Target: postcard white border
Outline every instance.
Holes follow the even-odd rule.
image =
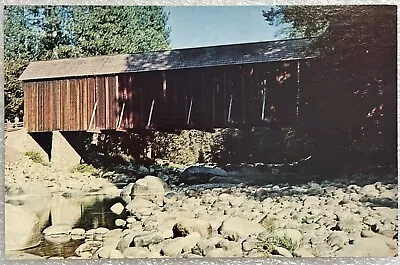
[[[266,264],[277,265],[319,264],[333,265],[346,264],[353,265],[364,264],[383,265],[400,264],[400,258],[297,258],[278,258],[258,259],[240,258],[218,259],[133,259],[111,260],[5,260],[4,251],[4,111],[0,111],[0,176],[1,180],[0,191],[1,196],[0,205],[0,223],[1,227],[0,238],[1,242],[0,255],[0,262],[5,265],[12,264],[18,265],[29,264],[35,265],[38,264],[88,264],[109,264],[114,265],[137,264],[155,264],[178,265],[188,264],[199,265],[215,265],[224,264],[247,265],[262,265]],[[318,4],[322,5],[343,4],[387,4],[396,5],[399,3],[395,0],[360,1],[330,0],[291,0],[287,1],[279,0],[208,0],[127,0],[95,0],[89,1],[69,0],[65,1],[47,0],[4,0],[0,2],[1,10],[1,18],[3,18],[3,13],[4,5],[29,5],[40,4],[42,5],[63,4],[67,5],[72,4],[78,5],[82,4],[101,5],[158,5],[162,6],[219,5],[276,5],[283,4],[314,5]],[[3,53],[4,44],[3,41],[3,19],[1,19],[0,28],[0,45],[1,49],[0,62],[0,110],[4,110],[4,76]],[[397,6],[397,29],[399,29],[399,6]],[[399,53],[398,51],[397,60],[399,71]],[[398,132],[400,119],[398,115]],[[399,99],[399,90],[398,88],[397,99]],[[398,45],[400,39],[398,34]]]

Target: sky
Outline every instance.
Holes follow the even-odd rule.
[[[227,44],[263,41],[281,39],[285,37],[281,35],[276,37],[276,35],[280,29],[269,25],[264,19],[262,15],[262,10],[270,10],[269,6],[218,6],[214,7],[196,6],[181,7],[164,7],[165,11],[169,14],[168,24],[171,28],[170,41],[171,49]]]

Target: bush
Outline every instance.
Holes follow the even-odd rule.
[[[70,171],[73,173],[77,173],[75,172],[82,173],[89,173],[91,175],[98,176],[100,174],[100,170],[96,168],[91,165],[84,163],[76,166]]]
[[[271,253],[272,253],[276,246],[277,247],[281,247],[286,249],[291,252],[292,252],[298,247],[297,243],[292,241],[291,238],[287,237],[286,235],[282,236],[278,236],[272,232],[270,231],[266,231],[262,233],[257,237],[257,250],[263,253],[267,256]]]
[[[37,163],[47,166],[47,164],[44,160],[41,155],[38,151],[27,151],[29,152],[25,152],[25,156],[27,157],[34,162]]]

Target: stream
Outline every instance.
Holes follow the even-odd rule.
[[[27,198],[15,200],[8,200],[7,203],[29,207],[38,201],[42,201],[41,205],[42,207],[41,212],[38,214],[42,231],[49,226],[62,225],[67,225],[73,228],[82,228],[86,230],[93,229],[100,227],[105,227],[109,229],[116,229],[115,220],[119,218],[124,218],[124,214],[118,216],[110,211],[110,207],[114,204],[118,202],[124,203],[120,197],[111,197],[104,195],[90,195],[77,198],[65,198],[61,196],[45,197]],[[67,257],[76,256],[75,251],[78,246],[84,242],[84,240],[76,240],[72,239],[65,241],[58,242],[46,240],[42,233],[40,244],[32,248],[22,250],[22,252],[32,254],[43,257]]]

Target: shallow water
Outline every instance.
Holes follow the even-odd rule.
[[[119,216],[111,212],[110,207],[114,204],[118,202],[124,203],[120,197],[110,197],[103,195],[95,195],[91,196],[86,196],[79,198],[65,198],[61,196],[54,196],[50,198],[34,199],[25,199],[16,201],[10,200],[6,202],[28,206],[33,203],[39,201],[43,201],[41,212],[37,213],[41,220],[41,225],[44,229],[52,225],[68,225],[74,228],[82,228],[86,230],[93,229],[100,227],[105,227],[111,230],[116,228],[115,220],[119,218],[126,219],[127,214],[123,213]],[[83,240],[68,240],[67,242],[57,243],[46,240],[42,235],[41,243],[37,246],[23,251],[23,252],[45,257],[64,257],[77,256],[74,252],[77,247],[85,241]]]

